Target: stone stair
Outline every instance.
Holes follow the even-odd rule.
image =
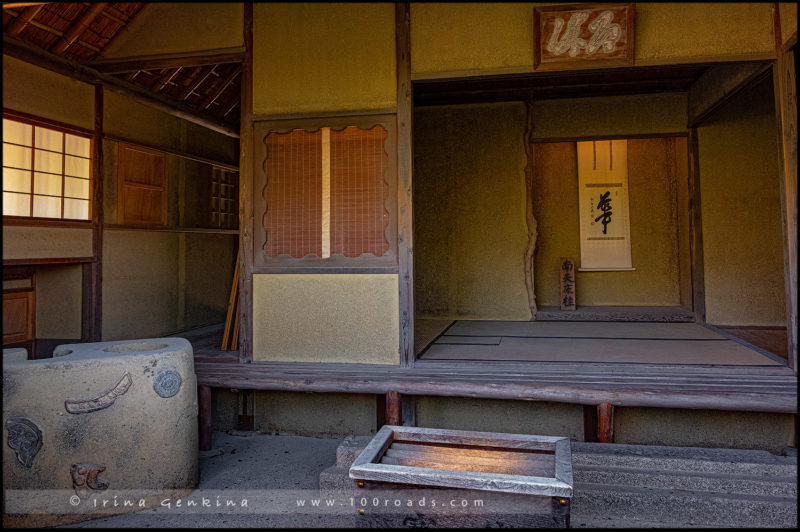
[[[573,528],[596,527],[797,527],[797,465],[796,450],[793,456],[777,456],[765,451],[609,444],[572,442],[572,453],[574,491],[571,506],[571,524]],[[332,495],[352,492],[353,482],[348,475],[350,465],[372,438],[367,437],[349,437],[337,448],[337,463],[320,474],[320,491]]]

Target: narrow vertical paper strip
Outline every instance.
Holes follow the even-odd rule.
[[[331,241],[330,234],[330,167],[330,127],[323,127],[321,131],[322,135],[322,199],[321,234],[321,258],[330,258]]]
[[[632,270],[628,197],[627,141],[621,140],[577,142],[581,252],[581,270]]]

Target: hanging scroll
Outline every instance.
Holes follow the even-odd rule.
[[[627,150],[627,140],[577,142],[581,252],[581,261],[580,270],[632,270],[628,200]]]

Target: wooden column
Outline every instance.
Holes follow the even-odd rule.
[[[398,244],[400,343],[400,366],[411,367],[414,363],[414,332],[413,261],[412,198],[412,94],[410,56],[410,4],[406,3],[396,3],[395,21],[396,29],[397,82],[397,157],[398,183]]]
[[[584,421],[584,442],[598,442],[598,407],[593,405],[583,405]]]
[[[239,219],[239,363],[250,363],[253,357],[252,346],[253,334],[252,311],[253,307],[252,284],[253,250],[253,198],[254,144],[252,123],[253,109],[253,60],[253,40],[252,36],[253,18],[253,3],[244,3],[244,29],[245,57],[241,77],[241,128],[240,132]]]
[[[701,201],[698,136],[696,128],[691,128],[689,138],[689,206],[690,214],[689,218],[691,270],[693,311],[697,322],[704,323],[706,318],[705,305],[704,270]]]
[[[211,388],[207,386],[198,386],[198,395],[199,417],[198,421],[199,433],[199,447],[200,451],[207,451],[211,449],[212,441],[211,397]]]
[[[614,443],[614,406],[608,403],[602,403],[597,406],[597,441],[603,443]]]
[[[773,77],[780,152],[780,190],[783,233],[784,276],[785,282],[788,355],[788,363],[797,375],[797,355],[798,333],[797,303],[797,123],[796,80],[795,59],[796,33],[784,42],[780,25],[779,6],[776,2],[773,7],[777,56],[773,68]]]
[[[402,425],[402,408],[401,395],[395,391],[390,391],[386,393],[386,424],[399,426]]]
[[[103,245],[103,117],[104,110],[103,86],[97,83],[94,87],[94,131],[92,149],[91,210],[92,232],[92,262],[83,265],[82,298],[82,320],[81,342],[96,342],[102,340],[102,267]]]

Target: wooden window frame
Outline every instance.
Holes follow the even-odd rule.
[[[372,115],[257,121],[253,123],[254,147],[253,169],[254,173],[252,195],[254,206],[254,215],[252,221],[254,273],[398,273],[397,238],[397,122],[395,114],[385,115]],[[266,230],[262,224],[266,211],[266,203],[263,198],[267,180],[265,165],[267,149],[264,139],[271,133],[288,133],[295,129],[302,129],[312,132],[324,127],[338,130],[353,126],[367,130],[379,125],[386,130],[387,136],[384,142],[384,150],[388,157],[384,178],[389,187],[384,204],[389,218],[385,236],[389,245],[387,250],[380,258],[368,253],[355,257],[348,257],[338,254],[325,258],[310,256],[300,258],[267,256],[262,247],[266,239]]]
[[[17,226],[73,227],[88,227],[92,225],[93,221],[95,205],[91,192],[94,188],[95,174],[94,170],[95,144],[94,131],[84,128],[7,108],[3,107],[3,118],[30,125],[34,127],[40,127],[85,138],[90,141],[89,154],[89,188],[90,192],[88,200],[89,208],[87,219],[63,218],[63,211],[64,189],[63,184],[64,176],[62,172],[62,189],[61,193],[62,207],[62,218],[46,217],[3,215],[3,224]],[[32,187],[29,195],[34,196]],[[63,150],[60,156],[64,157]],[[32,175],[35,169],[31,168]]]

